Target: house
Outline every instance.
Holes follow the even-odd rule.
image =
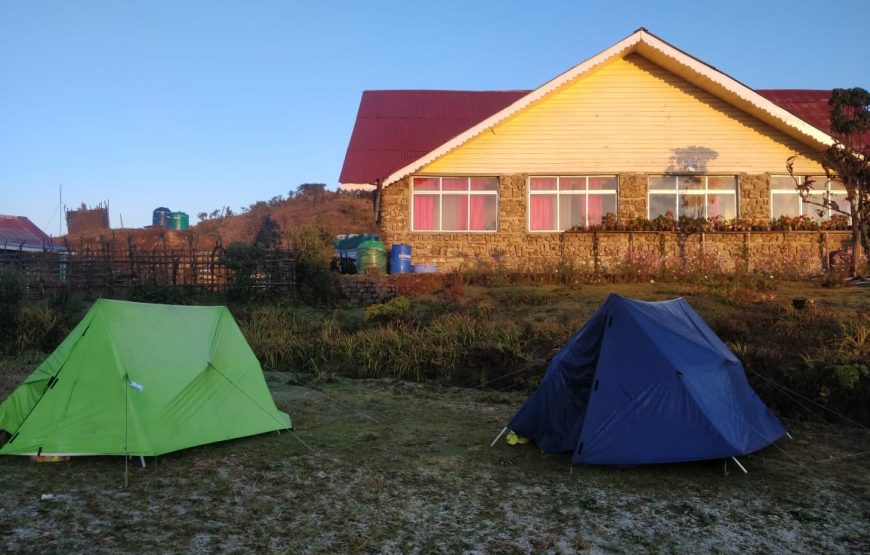
[[[51,237],[41,230],[26,217],[22,216],[0,215],[0,251],[37,252],[55,252],[66,251],[65,247],[53,245]]]
[[[817,220],[829,219],[800,198],[785,168],[787,159],[796,154],[795,170],[801,180],[814,175],[817,193],[840,201],[846,197],[842,184],[825,180],[819,154],[832,143],[827,120],[829,91],[754,90],[641,28],[605,50],[531,91],[364,91],[339,181],[343,188],[367,187],[376,191],[384,242],[411,244],[415,263],[438,264],[441,269],[495,260],[517,267],[586,263],[606,252],[612,262],[636,248],[657,249],[661,254],[715,251],[733,265],[740,256],[748,266],[772,255],[805,258],[810,266],[826,264],[828,249],[838,249],[846,234],[820,231],[809,234],[747,233],[783,216],[805,216]],[[595,231],[603,221],[628,224],[661,216],[739,222],[740,233],[638,238],[633,232],[612,236]]]

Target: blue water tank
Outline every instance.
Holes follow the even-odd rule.
[[[405,244],[393,244],[391,248],[390,265],[390,274],[411,273],[411,245]]]
[[[165,207],[159,207],[153,210],[153,218],[152,223],[153,227],[159,227],[170,228],[172,225],[172,213],[170,209]]]

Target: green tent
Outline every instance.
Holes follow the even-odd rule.
[[[99,299],[59,347],[0,405],[0,427],[11,435],[0,454],[19,455],[131,455],[154,456],[198,445],[291,428],[290,416],[277,410],[267,388],[261,368],[227,307],[170,306]]]

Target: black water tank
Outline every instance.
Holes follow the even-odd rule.
[[[172,227],[172,213],[170,209],[165,207],[159,207],[154,209],[153,214],[152,227],[161,227],[168,228]]]

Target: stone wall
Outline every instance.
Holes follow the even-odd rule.
[[[340,275],[338,281],[339,291],[344,298],[353,304],[367,305],[384,302],[396,296],[397,286],[396,276],[368,275]]]
[[[741,219],[749,220],[756,224],[764,224],[770,220],[770,194],[769,174],[750,175],[741,173],[738,177],[738,205],[739,215]]]
[[[618,177],[617,200],[617,214],[620,222],[626,222],[634,218],[646,218],[648,210],[648,176],[645,174],[633,174],[620,174]]]
[[[378,274],[360,275],[340,275],[338,279],[339,291],[343,298],[352,304],[367,306],[373,304],[386,302],[397,296],[413,296],[433,294],[445,289],[445,282],[449,282],[450,277],[444,274],[431,273],[425,274],[409,274],[382,275]]]
[[[851,235],[845,231],[794,232],[716,232],[694,233],[656,232],[603,232],[529,233],[527,229],[526,198],[526,174],[500,176],[498,229],[497,233],[429,232],[410,232],[410,179],[406,178],[386,188],[382,196],[383,239],[386,244],[403,243],[412,245],[412,264],[436,264],[441,272],[462,268],[473,269],[482,265],[495,265],[518,270],[540,271],[566,265],[593,271],[612,271],[629,256],[667,257],[688,263],[700,257],[715,259],[725,268],[760,268],[789,265],[819,271],[826,267],[828,252],[845,248]],[[769,222],[770,199],[768,174],[742,174],[738,177],[740,217],[758,224]],[[624,223],[636,217],[645,217],[647,209],[647,176],[643,174],[619,174],[618,219]]]

